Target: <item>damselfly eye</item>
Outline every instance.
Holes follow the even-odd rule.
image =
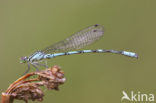
[[[21,57],[20,59],[20,63],[25,63],[27,61],[27,57]]]

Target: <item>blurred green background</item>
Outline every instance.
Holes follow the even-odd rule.
[[[103,38],[96,43],[84,49],[111,49],[132,51],[138,53],[139,59],[125,57],[125,56],[113,54],[93,54],[75,55],[59,57],[49,60],[48,61],[49,66],[58,65],[62,68],[65,73],[67,80],[64,85],[60,86],[60,91],[52,91],[46,90],[43,103],[115,103],[120,103],[123,90],[129,93],[133,91],[137,93],[139,91],[142,93],[152,93],[156,95],[156,85],[155,81],[156,75],[156,68],[155,58],[156,48],[155,44],[156,30],[156,0],[61,0],[0,0],[0,92],[5,91],[9,85],[11,83],[21,76],[22,73],[26,70],[27,66],[19,63],[19,58],[22,56],[28,56],[37,50],[43,49],[51,44],[61,40],[84,28],[94,24],[102,24],[105,28],[105,33]],[[16,103],[21,103],[21,101],[16,101]],[[125,103],[130,103],[127,101],[122,101]]]

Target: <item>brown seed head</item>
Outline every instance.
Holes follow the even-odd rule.
[[[44,86],[50,89],[58,90],[59,85],[64,83],[66,79],[65,80],[64,73],[58,66],[53,66],[55,67],[51,67],[51,68],[36,72],[33,72],[25,75],[20,78],[10,85],[8,89],[7,89],[5,93],[2,93],[2,101],[7,101],[6,98],[6,97],[12,101],[15,99],[22,100],[23,100],[27,103],[29,99],[30,100],[35,101],[35,100],[40,101],[44,100],[43,99],[44,94],[42,90],[41,91],[40,86]],[[38,77],[31,79],[28,78],[35,75],[39,76]],[[12,102],[8,102],[6,103],[10,103]],[[4,103],[6,102],[1,102]]]

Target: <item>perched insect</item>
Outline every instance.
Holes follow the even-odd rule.
[[[28,68],[26,72],[24,73],[27,73],[30,69],[30,64],[32,64],[36,69],[40,66],[44,66],[46,67],[48,66],[44,64],[40,64],[39,61],[41,61],[43,59],[48,59],[53,58],[59,56],[75,54],[90,53],[114,53],[136,58],[138,57],[136,53],[125,51],[107,50],[102,49],[92,50],[88,50],[74,51],[70,51],[68,50],[79,49],[92,43],[98,40],[102,37],[104,33],[104,29],[102,25],[97,24],[92,26],[91,26],[80,31],[72,35],[64,40],[50,46],[40,51],[38,51],[34,53],[30,56],[29,57],[25,56],[26,57],[21,57],[21,63],[26,63],[28,64]],[[64,51],[68,51],[69,52],[64,52]],[[57,53],[57,52],[61,52],[62,53]]]

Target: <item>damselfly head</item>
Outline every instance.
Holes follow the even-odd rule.
[[[26,57],[21,57],[20,59],[20,63],[26,63],[28,59],[28,57],[24,56]]]

